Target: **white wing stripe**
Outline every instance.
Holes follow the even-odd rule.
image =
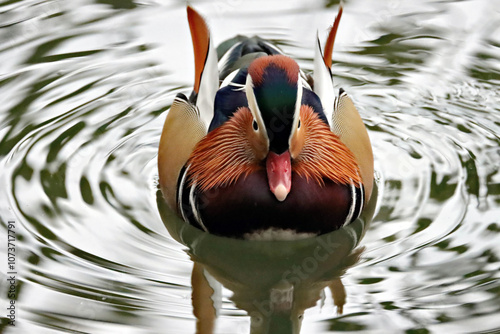
[[[352,219],[356,208],[357,201],[356,186],[355,188],[352,178],[350,183],[351,193],[351,205],[349,211],[349,212],[343,225],[344,226],[350,223]]]
[[[185,214],[182,201],[184,185],[186,178],[187,172],[189,168],[189,167],[190,166],[186,167],[184,171],[180,182],[179,181],[177,192],[178,190],[177,201],[179,207],[179,210],[184,221],[188,221]]]
[[[205,232],[209,232],[207,228],[202,221],[200,213],[196,204],[195,192],[196,186],[196,181],[191,187],[189,197],[189,203],[191,207],[191,210],[193,214],[195,219]]]

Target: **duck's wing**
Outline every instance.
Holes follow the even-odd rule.
[[[319,97],[323,106],[324,112],[332,130],[340,139],[353,153],[359,165],[365,191],[365,203],[367,203],[371,195],[373,183],[373,155],[370,140],[365,126],[357,110],[352,101],[343,89],[340,89],[337,94],[333,84],[331,68],[332,62],[332,52],[336,34],[343,10],[341,3],[338,14],[330,31],[325,44],[325,49],[323,53],[319,39],[317,39],[315,60],[314,61],[314,81],[313,90]]]
[[[158,157],[159,183],[164,196],[168,204],[173,210],[177,210],[177,185],[180,172],[197,144],[206,135],[206,128],[200,117],[199,111],[183,94],[179,94],[175,99],[166,118],[159,144]]]
[[[187,161],[197,143],[206,135],[208,127],[213,117],[214,100],[219,84],[218,78],[217,57],[206,22],[194,9],[188,6],[187,12],[193,44],[195,60],[195,84],[189,99],[183,94],[178,94],[173,103],[166,118],[160,140],[158,155],[159,183],[165,198],[171,208],[177,209],[177,185],[180,172]]]
[[[339,96],[335,98],[332,118],[331,129],[339,138],[351,151],[354,155],[359,165],[365,192],[365,203],[368,203],[372,191],[374,174],[373,157],[372,147],[365,125],[352,101],[343,89],[339,89]]]

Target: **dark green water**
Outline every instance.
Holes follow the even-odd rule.
[[[1,262],[0,333],[194,333],[196,324],[191,301],[193,260],[223,284],[203,310],[218,306],[215,333],[261,333],[267,325],[270,333],[290,332],[302,320],[302,333],[488,333],[500,331],[500,4],[499,0],[451,1],[346,1],[334,53],[335,81],[351,95],[367,125],[374,150],[378,197],[373,204],[374,218],[370,225],[360,220],[347,229],[319,238],[292,243],[274,242],[257,245],[211,237],[183,225],[157,205],[157,146],[166,112],[177,92],[189,92],[193,75],[192,49],[183,1],[86,0],[20,1],[0,1],[0,174]],[[274,40],[289,54],[296,58],[304,69],[311,70],[316,28],[323,37],[337,12],[337,1],[254,1],[190,1],[209,21],[216,44],[237,34],[257,35]],[[16,223],[16,327],[8,325],[7,242],[8,220]],[[340,316],[330,292],[339,287],[339,277],[345,287],[346,301]],[[290,312],[272,312],[270,306]]]

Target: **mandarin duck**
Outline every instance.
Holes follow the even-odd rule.
[[[331,70],[333,46],[342,11],[341,7],[327,38],[323,52],[318,38],[315,47],[314,74],[306,76],[295,60],[285,55],[269,41],[257,37],[241,38],[222,55],[219,60],[206,23],[200,14],[188,5],[187,14],[193,43],[195,63],[195,81],[193,90],[189,98],[181,93],[176,96],[167,115],[160,140],[158,154],[159,184],[167,204],[185,221],[207,232],[223,236],[252,239],[267,235],[273,238],[285,235],[290,238],[327,233],[353,222],[360,214],[371,195],[373,183],[373,155],[367,130],[352,101],[343,89],[334,89]]]

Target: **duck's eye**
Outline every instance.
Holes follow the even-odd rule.
[[[257,131],[258,129],[258,124],[256,120],[254,118],[253,123],[252,125],[254,130]]]
[[[300,129],[301,125],[301,120],[299,119],[297,128]]]

